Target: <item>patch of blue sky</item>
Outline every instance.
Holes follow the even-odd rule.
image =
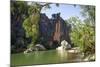
[[[55,4],[51,4],[50,6],[52,7],[49,9],[47,9],[43,8],[41,12],[41,13],[45,13],[50,19],[52,16],[52,14],[56,13],[60,13],[58,12],[62,13],[59,15],[65,20],[66,20],[71,17],[76,17],[76,16],[80,18],[82,21],[84,18],[83,16],[82,18],[80,11],[81,13],[81,9],[78,4],[76,7],[70,4],[60,4],[58,8]]]

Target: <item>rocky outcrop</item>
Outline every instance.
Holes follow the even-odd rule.
[[[40,15],[39,28],[39,33],[40,35],[37,41],[39,41],[36,43],[40,43],[34,47],[37,48],[34,50],[41,50],[50,49],[54,49],[58,47],[59,45],[60,47],[60,43],[62,40],[66,40],[70,45],[71,43],[71,41],[69,35],[69,31],[71,27],[72,26],[67,25],[64,20],[60,17],[60,13],[56,14],[54,14],[53,13],[52,18],[48,18],[45,14],[46,13],[44,13]],[[22,28],[22,23],[24,19],[25,18],[21,17],[20,13],[14,13],[16,14],[11,13],[11,49],[13,53],[13,51],[18,52],[23,51],[28,48],[27,47],[27,46],[30,42],[31,43],[32,40],[30,36],[30,38],[26,38],[25,31],[23,27]],[[31,51],[30,49],[26,51],[26,53]],[[39,45],[40,44],[42,45]],[[44,47],[41,47],[42,46]]]
[[[66,49],[71,49],[71,45],[65,40],[61,41],[61,46],[63,46],[63,49],[68,50]]]
[[[33,51],[32,48],[30,48],[26,50],[25,49],[24,54],[25,54],[29,53]]]
[[[57,47],[56,50],[67,50],[71,49],[71,45],[70,44],[69,45],[67,41],[63,40],[62,42],[61,40],[61,46]]]
[[[51,49],[52,48],[52,44],[50,46],[50,40],[52,42],[53,30],[54,28],[53,27],[54,23],[50,21],[50,20],[45,14],[41,14],[40,17],[39,30],[40,28],[40,38],[41,44],[43,44],[47,49]]]
[[[36,44],[34,48],[35,51],[43,51],[47,49],[42,45],[40,44]]]
[[[22,28],[22,24],[23,18],[18,14],[20,13],[14,13],[16,14],[11,14],[11,47],[15,47],[13,48],[15,49],[11,48],[12,51],[10,52],[14,53],[19,52],[24,50],[21,49],[25,48],[24,49],[26,48],[25,44],[26,46],[25,35],[25,31],[23,27]]]
[[[29,52],[36,51],[45,51],[47,49],[41,44],[36,44],[35,46],[31,47],[24,51],[24,54],[31,53]]]
[[[50,20],[45,14],[41,14],[40,22],[39,26],[40,24],[40,38],[42,42],[44,41],[44,43],[41,44],[46,44],[44,46],[51,49],[52,48],[58,48],[56,47],[60,46],[60,42],[63,40],[66,40],[70,45],[71,43],[71,39],[70,41],[69,33],[71,26],[67,25],[64,20],[60,17],[60,13],[56,13],[58,14],[52,14],[52,18]]]
[[[28,12],[26,11],[29,10],[25,7],[27,6],[26,3],[22,2],[24,3],[20,2],[20,3],[15,1],[11,1],[11,14],[10,12],[11,16],[11,53],[21,52],[25,50],[27,46],[27,42],[25,34],[25,31],[23,27],[22,28],[23,21],[24,21],[26,16],[28,16]],[[23,8],[24,9],[19,9],[19,8]],[[22,5],[23,5],[23,6],[22,7]]]

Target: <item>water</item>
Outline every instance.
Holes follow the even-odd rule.
[[[66,51],[60,51],[54,50],[50,50],[48,51],[37,51],[26,54],[22,53],[15,54],[11,54],[11,65],[31,65],[42,64],[46,64],[59,63],[65,63],[76,62],[80,62],[81,61],[80,54],[78,53],[70,53]]]

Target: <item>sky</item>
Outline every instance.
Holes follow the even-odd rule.
[[[56,13],[60,13],[58,12],[62,13],[59,15],[65,20],[66,20],[71,17],[74,16],[78,16],[82,21],[83,19],[83,17],[82,17],[80,12],[81,10],[79,6],[77,5],[75,8],[73,5],[69,4],[60,4],[58,8],[55,4],[51,4],[50,6],[52,7],[49,9],[45,9],[43,8],[41,12],[41,13],[45,13],[50,19],[52,16],[52,14]]]

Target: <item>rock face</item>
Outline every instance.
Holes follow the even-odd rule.
[[[19,13],[14,13],[16,14],[11,13],[11,47],[13,46],[16,48],[12,49],[14,48],[11,48],[12,51],[12,53],[23,51],[22,47],[23,48],[25,49],[26,48],[25,44],[26,45],[25,41],[26,43],[25,38],[25,31],[23,27],[22,28],[22,23],[23,19],[20,15]],[[16,50],[16,51],[15,52],[15,50]]]
[[[39,25],[40,29],[39,27],[40,31],[40,40],[42,43],[40,44],[42,44],[48,49],[50,49],[52,46],[52,44],[50,45],[49,41],[50,42],[51,40],[51,44],[52,43],[53,30],[54,28],[53,27],[54,23],[50,21],[50,20],[45,14],[41,14],[40,17],[41,17],[40,20],[40,24]]]
[[[60,43],[62,40],[66,40],[70,45],[71,43],[69,35],[70,26],[66,24],[64,20],[60,17],[60,13],[56,14],[52,14],[52,18],[50,20],[45,14],[41,14],[40,17],[39,27],[40,37],[38,38],[39,42],[36,43],[42,44],[46,49],[54,49],[58,47],[59,45],[60,47]],[[23,27],[22,28],[22,23],[24,20],[24,18],[20,16],[23,16],[19,14],[21,13],[14,13],[16,14],[11,13],[11,52],[14,53],[23,51],[27,49],[27,45],[32,42],[30,41],[32,40],[30,36],[30,38],[26,38],[25,31]],[[30,53],[30,50],[29,51]]]
[[[59,46],[60,46],[60,42],[63,40],[66,40],[70,45],[71,43],[71,39],[70,41],[69,33],[71,26],[68,26],[65,22],[60,16],[60,13],[56,13],[58,14],[52,14],[52,18],[50,20],[45,14],[41,14],[40,25],[40,38],[43,43],[43,41],[46,42],[41,44],[45,44],[43,45],[49,49],[54,48],[55,48]]]

